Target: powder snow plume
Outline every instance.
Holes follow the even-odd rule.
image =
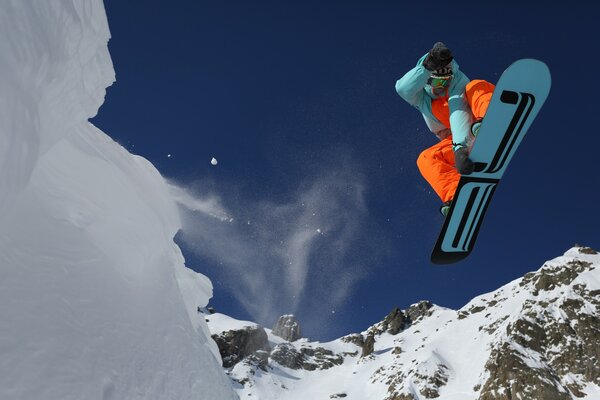
[[[194,189],[174,188],[173,192],[182,207],[183,230],[181,236],[183,243],[197,256],[215,266],[210,271],[229,284],[228,289],[255,320],[268,324],[281,314],[294,313],[305,307],[314,307],[329,313],[347,297],[357,281],[364,277],[367,269],[357,253],[356,247],[368,224],[368,213],[365,197],[366,187],[363,176],[345,161],[342,168],[322,168],[327,172],[300,185],[298,191],[288,196],[293,201],[277,202],[269,200],[237,202],[231,209],[226,206],[227,196],[213,193],[202,195],[194,194]],[[315,320],[314,327],[324,322]],[[311,321],[304,321],[305,326],[310,326]]]

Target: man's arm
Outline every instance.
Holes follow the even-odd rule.
[[[418,109],[420,109],[424,94],[423,90],[432,72],[428,70],[423,66],[423,61],[427,55],[424,55],[419,61],[415,67],[410,70],[401,78],[397,81],[395,87],[398,94],[407,102]]]
[[[467,139],[470,133],[470,127],[473,121],[472,117],[472,113],[467,102],[465,91],[469,80],[467,76],[460,71],[457,63],[453,60],[454,81],[450,90],[448,103],[450,114],[450,125],[453,136],[454,150],[463,147],[467,148]]]

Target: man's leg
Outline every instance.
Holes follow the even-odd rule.
[[[443,203],[452,200],[458,185],[460,178],[460,174],[456,171],[452,142],[452,138],[448,137],[435,145],[423,151],[417,159],[417,165],[422,175],[441,199]]]
[[[490,103],[493,92],[496,86],[484,80],[473,80],[466,85],[466,98],[476,121],[482,119],[484,116]]]

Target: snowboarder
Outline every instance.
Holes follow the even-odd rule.
[[[474,166],[469,157],[469,148],[478,132],[492,96],[495,86],[483,80],[470,81],[453,58],[451,50],[442,42],[436,42],[430,51],[419,59],[417,65],[396,82],[396,91],[405,100],[421,112],[430,131],[434,133],[440,142],[425,150],[418,156],[417,163],[420,172],[441,199],[440,212],[446,217],[462,174],[467,175],[472,174]]]

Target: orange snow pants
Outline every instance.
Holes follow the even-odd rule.
[[[443,202],[452,201],[460,179],[460,175],[456,169],[452,141],[452,137],[449,136],[433,146],[423,151],[419,156],[417,160],[418,167],[422,175],[431,186]],[[483,80],[472,80],[466,87],[466,99],[475,120],[483,118],[487,110],[495,86],[492,84]],[[440,98],[432,101],[432,111],[437,119],[449,128],[449,119],[448,98]]]

